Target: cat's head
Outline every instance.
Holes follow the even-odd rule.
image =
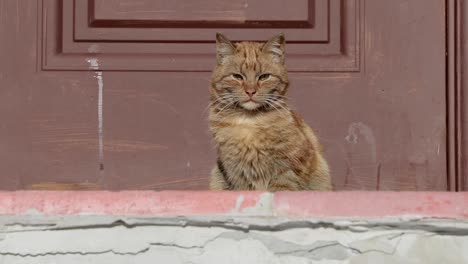
[[[265,42],[245,42],[233,43],[220,33],[216,34],[217,65],[212,75],[210,93],[213,101],[212,104],[228,108],[237,108],[248,111],[255,111],[260,109],[267,110],[274,110],[284,103],[285,96],[288,86],[288,80],[287,73],[284,63],[284,57],[285,39],[283,34],[277,35]]]

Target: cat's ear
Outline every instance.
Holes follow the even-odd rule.
[[[231,41],[221,33],[216,33],[216,43],[217,57],[217,61],[219,65],[223,64],[226,60],[226,57],[231,56],[235,54],[235,48]]]
[[[284,63],[285,43],[285,38],[283,33],[279,33],[281,34],[276,35],[266,42],[262,49],[263,52],[272,55],[272,56],[275,61],[275,62],[283,64]]]

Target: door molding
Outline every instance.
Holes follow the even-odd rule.
[[[464,0],[446,0],[446,56],[447,114],[447,172],[448,190],[455,191],[459,191],[466,190],[467,185],[466,174],[468,164],[465,159],[468,143],[466,134],[468,131],[467,109],[465,105],[467,97],[467,93],[463,91],[464,83],[464,78],[467,73],[466,64],[467,40],[466,42],[467,30],[467,6]]]
[[[255,17],[255,6],[235,11],[246,12],[247,20],[241,23],[238,17],[228,17],[220,22],[218,16],[211,17],[209,21],[202,21],[199,16],[188,17],[186,21],[180,21],[183,16],[153,16],[148,17],[140,12],[117,12],[112,4],[119,1],[67,0],[41,0],[38,12],[41,28],[41,62],[40,69],[46,71],[87,71],[93,69],[88,60],[93,59],[99,62],[97,68],[102,71],[140,71],[211,72],[214,66],[215,32],[223,32],[234,41],[245,40],[255,41],[264,40],[280,32],[285,33],[287,41],[288,65],[289,72],[360,72],[360,33],[362,0],[309,0],[297,1],[291,8],[299,15],[300,21],[292,21],[279,17],[277,21],[261,20],[269,18]],[[150,7],[157,1],[141,1]],[[190,6],[189,2],[183,4]]]

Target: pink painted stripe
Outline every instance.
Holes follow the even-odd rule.
[[[226,214],[236,209],[236,205],[239,195],[243,195],[242,202],[239,206],[238,210],[242,210],[247,207],[253,206],[258,202],[259,194],[254,192],[241,193],[227,192],[221,193],[205,191],[164,191],[160,192],[144,191],[123,191],[119,192],[101,191],[19,191],[15,192],[0,192],[0,215],[18,215],[34,213],[38,213],[46,215],[75,215],[82,214],[105,215],[194,215],[217,214]]]
[[[464,219],[468,218],[468,193],[430,192],[344,192],[328,193],[298,192],[290,193],[277,193],[275,196],[275,209],[279,215],[290,215],[300,217],[307,217],[311,216],[320,217],[363,217],[367,218],[409,215],[416,216],[444,218],[455,218]]]
[[[223,192],[201,191],[165,191],[161,192],[143,191],[125,191],[119,192],[97,191],[20,191],[16,192],[0,192],[0,215],[19,215],[30,214],[59,215],[77,215],[81,214],[98,215],[143,215],[147,216],[210,215],[243,214],[268,214],[267,206],[257,212],[254,208],[260,207],[260,202],[268,204],[263,194],[258,192]],[[274,194],[272,213],[279,216],[300,217],[362,217],[366,218],[410,215],[427,217],[468,219],[468,193],[422,192],[337,192],[333,193],[317,192],[286,192]]]

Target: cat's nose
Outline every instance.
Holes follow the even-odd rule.
[[[254,90],[249,90],[251,89],[245,91],[248,96],[251,97],[257,92]]]

